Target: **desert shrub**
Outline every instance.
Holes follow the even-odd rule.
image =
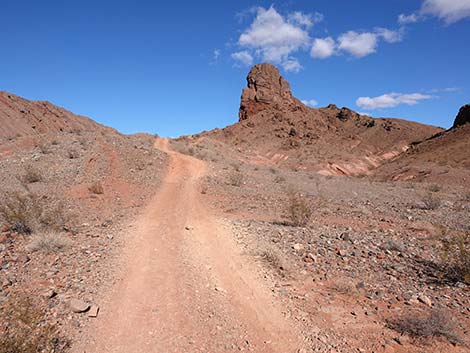
[[[21,234],[30,234],[33,232],[43,230],[61,230],[64,228],[68,218],[64,211],[64,207],[60,203],[54,202],[46,198],[41,198],[30,192],[25,193],[14,192],[10,193],[5,193],[0,200],[0,218],[6,223],[10,225],[12,230]]]
[[[431,192],[437,192],[441,190],[441,187],[439,185],[435,184],[431,184],[428,189]]]
[[[26,246],[26,250],[32,252],[38,251],[47,252],[58,252],[70,246],[72,242],[67,238],[65,234],[52,231],[45,232],[34,234],[29,244]]]
[[[15,231],[21,234],[30,234],[35,226],[35,222],[38,216],[37,199],[28,194],[14,193],[7,193],[2,199],[0,206],[0,215],[3,221],[10,225],[13,231]]]
[[[37,146],[41,153],[44,154],[49,154],[51,152],[48,143],[44,141],[43,141],[39,143],[38,142]]]
[[[33,183],[38,182],[42,180],[42,177],[40,173],[37,169],[30,165],[27,165],[24,169],[23,181],[26,183]]]
[[[238,187],[242,185],[243,181],[243,174],[239,172],[235,171],[229,175],[229,183],[230,185]]]
[[[442,256],[443,261],[447,270],[447,274],[453,279],[465,282],[470,283],[470,233],[456,231],[452,232],[446,230],[444,236],[441,240],[443,249]]]
[[[286,208],[286,211],[292,225],[297,226],[303,226],[307,225],[312,215],[312,211],[310,207],[306,196],[302,193],[290,190],[288,193],[288,200]]]
[[[349,278],[335,278],[331,283],[331,289],[339,293],[346,295],[350,295],[352,296],[357,294],[360,288],[360,284],[359,286],[357,282],[356,284],[353,279]]]
[[[413,338],[420,340],[424,340],[435,337],[440,337],[445,338],[450,342],[456,344],[462,342],[455,331],[455,324],[450,320],[451,315],[439,309],[432,309],[428,314],[409,314],[397,319],[391,319],[386,322],[388,327],[402,334],[406,334]]]
[[[68,158],[71,159],[75,159],[79,158],[79,153],[75,150],[70,150],[68,153]]]
[[[426,210],[434,210],[440,207],[441,203],[441,202],[440,198],[430,193],[429,193],[422,198],[422,208]]]
[[[98,181],[90,185],[89,188],[88,188],[91,193],[96,194],[102,194],[104,193],[104,189],[102,183]]]
[[[242,166],[238,163],[231,163],[232,168],[237,172],[240,172],[240,167]]]
[[[193,148],[188,146],[188,144],[184,141],[176,141],[172,140],[170,143],[173,150],[186,155],[193,155],[195,152]],[[192,154],[190,154],[190,148]]]
[[[2,319],[0,323],[0,353],[26,353],[49,352],[64,352],[69,345],[68,341],[59,335],[57,327],[53,324],[46,321],[46,314],[32,298],[34,296],[23,294],[16,295],[10,294],[8,300],[2,304],[0,311]]]
[[[259,252],[259,257],[260,255],[261,260],[278,272],[282,275],[287,270],[287,266],[283,258],[283,256],[278,249],[273,246],[267,246],[262,248]]]

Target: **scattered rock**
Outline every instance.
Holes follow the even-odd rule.
[[[97,305],[92,305],[90,308],[89,312],[88,310],[88,317],[96,318],[98,316],[99,308]]]
[[[49,289],[47,290],[43,293],[43,297],[47,298],[45,299],[50,299],[56,296],[57,294],[53,289]]]
[[[221,288],[223,287],[215,286],[214,289],[215,291],[223,293],[226,293],[225,289]]]
[[[431,307],[432,306],[432,302],[430,298],[424,295],[420,295],[418,298],[418,302],[419,300],[420,302],[425,304]]]
[[[90,307],[91,306],[82,300],[78,299],[71,299],[69,303],[71,310],[75,313],[81,313],[87,311]]]

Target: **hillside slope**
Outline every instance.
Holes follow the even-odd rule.
[[[56,106],[46,101],[31,101],[7,92],[0,92],[0,138],[11,138],[20,136],[33,135],[62,131],[66,132],[91,131],[104,127],[90,119],[85,117],[76,115],[62,108]]]
[[[461,108],[451,129],[439,133],[429,138],[412,145],[408,151],[392,161],[384,165],[377,169],[376,174],[380,177],[395,180],[430,180],[449,183],[454,183],[466,185],[470,185],[470,105],[466,105]]]

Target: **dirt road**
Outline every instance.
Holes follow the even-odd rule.
[[[135,229],[126,236],[117,284],[113,287],[101,309],[99,317],[90,325],[88,342],[76,352],[103,353],[120,352],[131,353],[162,352],[225,352],[242,351],[265,352],[297,352],[299,345],[299,336],[297,330],[282,313],[282,308],[276,303],[272,294],[257,277],[254,264],[240,250],[230,234],[219,223],[217,219],[204,205],[199,187],[199,180],[206,170],[204,162],[169,150],[167,140],[158,139],[155,146],[170,154],[170,165],[162,187],[136,222]]]

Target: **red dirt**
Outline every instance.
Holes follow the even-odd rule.
[[[217,224],[217,219],[204,205],[200,199],[199,180],[205,173],[206,167],[204,162],[168,150],[167,141],[158,139],[157,146],[171,155],[169,169],[161,188],[135,223],[135,230],[129,234],[126,240],[124,261],[121,265],[121,279],[109,294],[106,304],[102,305],[99,321],[90,327],[90,340],[85,352],[162,352],[205,351],[228,352],[246,349],[258,352],[295,352],[300,344],[298,333],[293,325],[282,315],[282,310],[270,292],[256,276],[252,264],[242,255],[229,234]]]

